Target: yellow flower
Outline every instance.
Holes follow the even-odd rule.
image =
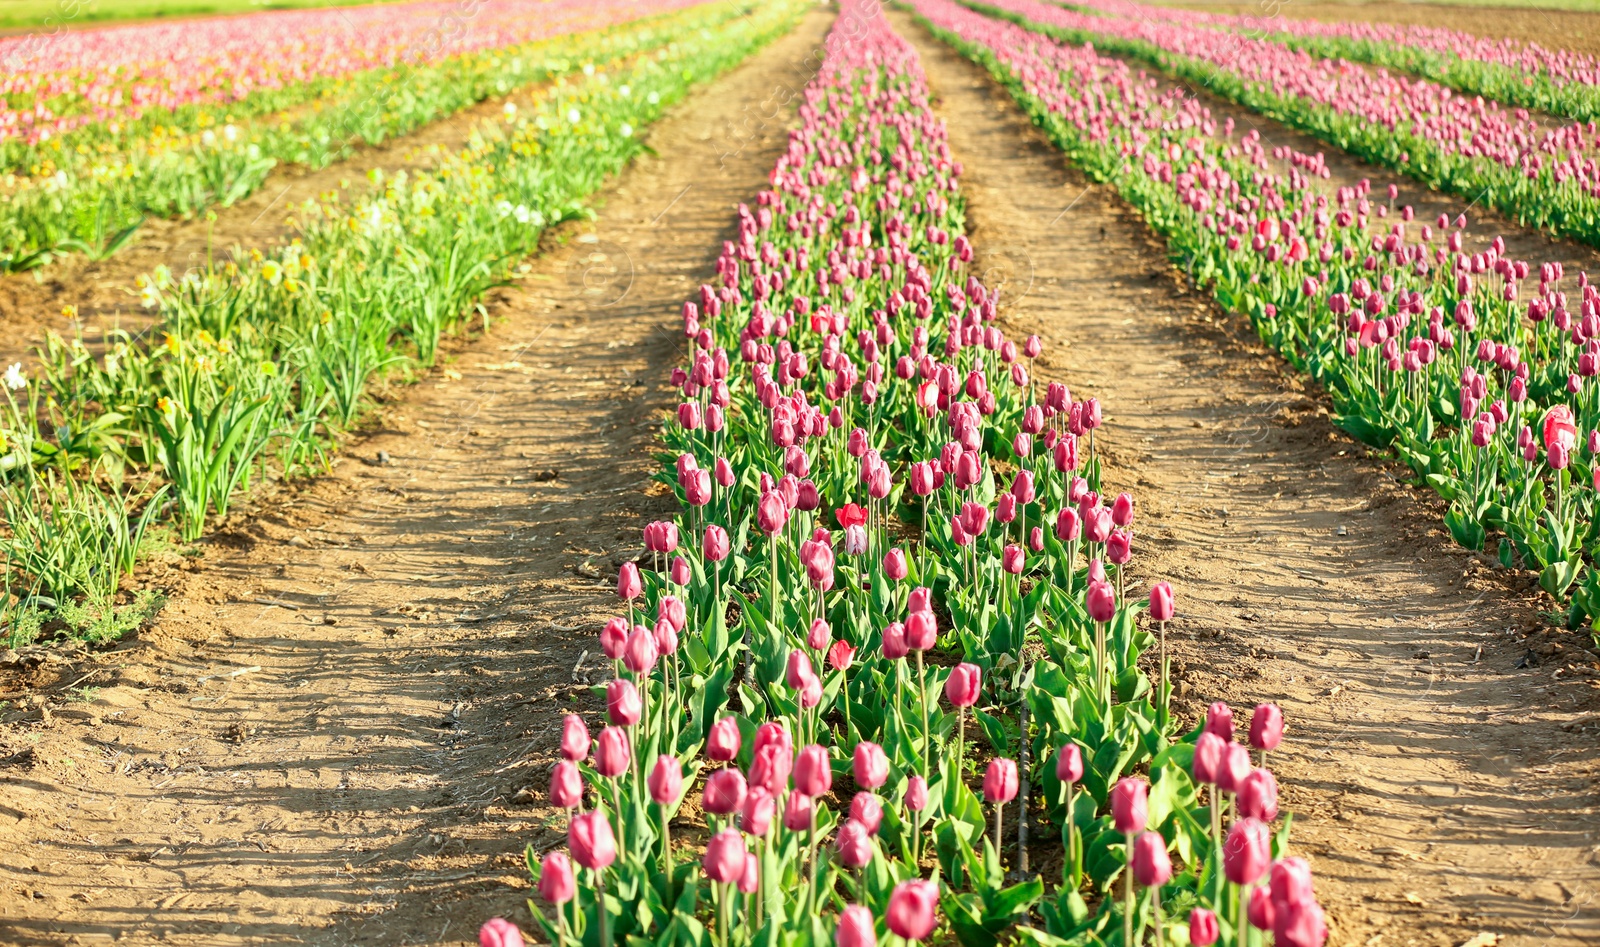
[[[260,363],[259,368],[261,374],[268,376],[272,376],[277,374],[277,367],[274,362],[265,360]]]
[[[176,355],[181,351],[181,343],[178,338],[170,334],[165,334],[163,344],[169,353]]]

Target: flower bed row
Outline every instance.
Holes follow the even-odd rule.
[[[719,4],[622,23],[640,12],[632,0],[610,0],[542,20],[537,39],[511,46],[501,45],[326,78],[286,89],[268,98],[171,112],[155,111],[133,127],[95,126],[74,137],[10,146],[27,177],[0,191],[0,272],[41,266],[67,250],[106,257],[126,245],[146,216],[188,216],[214,205],[226,206],[255,191],[279,162],[323,167],[349,156],[358,144],[373,144],[414,130],[488,98],[527,88],[583,68],[601,67],[657,48],[689,30],[712,27],[743,12],[740,6]]]
[[[672,376],[682,392],[659,477],[682,503],[679,515],[645,527],[645,560],[623,564],[616,588],[624,610],[601,630],[599,646],[615,666],[598,735],[577,715],[567,719],[549,798],[569,816],[568,847],[529,861],[543,902],[532,907],[551,943],[875,944],[889,936],[924,942],[946,930],[968,947],[992,947],[1003,938],[1038,944],[1247,943],[1247,917],[1288,945],[1319,947],[1326,932],[1305,861],[1284,856],[1288,819],[1275,831],[1277,783],[1262,763],[1283,732],[1277,708],[1260,706],[1251,717],[1249,746],[1236,741],[1231,711],[1218,704],[1194,733],[1177,734],[1169,714],[1164,634],[1175,605],[1165,582],[1143,591],[1128,576],[1137,518],[1132,496],[1104,497],[1093,442],[1101,408],[1031,376],[1039,339],[1009,340],[995,322],[999,299],[967,270],[975,249],[964,234],[959,175],[913,48],[894,33],[872,0],[846,0],[784,153],[754,207],[743,207],[710,282],[681,311],[690,357]],[[483,927],[484,944],[521,944],[517,930],[498,918]]]
[[[548,224],[584,213],[583,199],[644,148],[637,133],[697,83],[709,80],[792,26],[800,6],[791,1],[709,25],[689,19],[671,42],[609,74],[600,70],[574,84],[556,83],[514,127],[495,122],[481,128],[471,147],[426,173],[373,176],[379,187],[352,205],[329,203],[305,209],[299,238],[268,257],[259,254],[175,281],[161,271],[142,281],[147,302],[161,310],[160,344],[148,347],[125,334],[112,334],[102,356],[77,341],[49,337],[32,380],[14,365],[6,377],[7,405],[0,413],[0,502],[6,510],[5,582],[9,643],[20,644],[38,627],[37,616],[86,602],[105,614],[151,522],[171,522],[185,541],[202,535],[209,517],[226,513],[233,498],[269,472],[286,475],[322,464],[336,434],[359,417],[370,380],[433,364],[441,336],[474,315],[483,292],[504,280],[514,262],[533,251]]]
[[[1600,60],[1589,54],[1506,37],[1492,39],[1437,26],[1367,22],[1340,22],[1272,16],[1211,14],[1202,11],[1154,7],[1129,0],[1079,0],[1071,5],[1088,12],[1127,18],[1160,18],[1264,38],[1326,58],[1342,59],[1396,69],[1418,75],[1471,95],[1480,95],[1506,104],[1538,109],[1579,121],[1600,119]]]
[[[1094,42],[1100,49],[1141,58],[1195,85],[1316,136],[1373,163],[1402,171],[1427,185],[1485,203],[1522,223],[1600,246],[1600,154],[1595,126],[1575,124],[1545,129],[1523,111],[1509,111],[1497,103],[1463,95],[1432,81],[1400,77],[1298,52],[1268,40],[1178,23],[1169,19],[1125,20],[1080,14],[1040,0],[994,0],[973,7],[999,14],[1066,42]]]
[[[1173,257],[1227,309],[1248,314],[1263,338],[1329,389],[1339,424],[1369,444],[1392,448],[1450,504],[1445,522],[1457,540],[1476,550],[1497,532],[1501,562],[1534,568],[1544,589],[1561,601],[1572,591],[1572,623],[1600,614],[1600,580],[1591,568],[1597,536],[1594,481],[1600,426],[1600,293],[1585,274],[1566,274],[1559,263],[1536,264],[1507,258],[1498,239],[1480,254],[1463,250],[1466,220],[1416,221],[1391,190],[1386,201],[1362,188],[1323,189],[1318,157],[1277,148],[1270,163],[1254,131],[1238,139],[1177,90],[1158,96],[1121,62],[934,0],[918,0],[917,7],[969,55],[988,66],[1068,154],[1093,177],[1113,184],[1168,241]]]

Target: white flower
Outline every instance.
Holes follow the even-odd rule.
[[[238,130],[236,126],[229,124],[224,127],[223,132],[224,138],[229,142],[233,142],[237,140]]]
[[[630,123],[625,122],[620,126],[619,131],[622,137],[627,138],[632,137],[633,129]]]
[[[659,103],[660,99],[659,94],[653,91],[648,94],[647,99],[648,104],[655,105]]]
[[[216,141],[216,136],[214,132],[209,129],[201,133],[201,141],[204,146],[209,147],[213,146]]]
[[[572,124],[576,124],[580,122],[581,118],[581,112],[576,108],[570,108],[567,114],[568,121]]]
[[[517,106],[512,102],[507,101],[504,106],[503,113],[507,120],[514,118],[517,112]]]
[[[501,200],[496,206],[497,216],[502,219],[513,214],[513,207],[509,201]]]
[[[153,308],[159,304],[159,296],[155,287],[151,284],[147,284],[142,287],[140,295],[141,299],[141,305],[145,308]]]
[[[583,69],[585,76],[593,76],[595,72],[594,64],[590,63],[584,66]]]
[[[620,86],[618,91],[621,97],[625,98],[630,96],[631,92],[631,85],[625,84]]]
[[[18,362],[10,365],[4,376],[4,382],[9,389],[15,391],[27,387],[28,381],[22,370],[22,363]]]

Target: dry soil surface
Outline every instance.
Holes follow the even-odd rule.
[[[1187,290],[1145,228],[1108,189],[1087,184],[984,73],[901,18],[899,25],[919,46],[959,161],[980,271],[1003,285],[1004,315],[1016,332],[1038,331],[1050,356],[1040,373],[1067,381],[1077,396],[1099,396],[1108,415],[1101,442],[1111,484],[1139,498],[1139,562],[1147,580],[1168,578],[1180,596],[1174,646],[1181,666],[1183,712],[1193,719],[1211,699],[1228,699],[1243,713],[1258,700],[1279,702],[1291,726],[1273,761],[1295,819],[1294,850],[1312,859],[1337,945],[1458,945],[1482,931],[1508,946],[1593,944],[1600,939],[1600,814],[1596,810],[1596,693],[1592,680],[1529,650],[1547,644],[1521,635],[1538,624],[1535,600],[1441,534],[1437,503],[1329,426],[1324,399],[1289,375],[1241,323]],[[1547,642],[1568,651],[1575,640]]]
[[[612,601],[616,565],[639,553],[639,525],[665,503],[644,488],[670,367],[680,357],[676,309],[710,273],[722,240],[733,236],[734,205],[757,194],[782,147],[799,89],[809,80],[829,15],[815,11],[792,33],[675,109],[648,133],[657,157],[642,158],[609,188],[598,220],[534,261],[532,274],[493,303],[496,326],[433,378],[385,406],[380,431],[348,453],[331,476],[274,494],[151,583],[172,596],[155,629],[114,652],[15,661],[0,680],[12,700],[0,719],[0,943],[449,944],[474,941],[478,920],[499,913],[528,926],[523,846],[542,850],[565,840],[563,820],[541,805],[564,711],[600,711],[578,664]]]

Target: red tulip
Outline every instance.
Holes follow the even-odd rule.
[[[842,530],[854,525],[864,525],[868,517],[865,508],[855,503],[847,503],[835,510],[835,517]]]
[[[835,933],[835,947],[877,947],[877,938],[874,919],[870,909],[860,905],[848,905],[840,914]]]
[[[936,924],[935,910],[937,906],[939,894],[937,882],[918,879],[899,883],[893,890],[885,917],[887,925],[892,932],[909,940],[924,940],[931,934]]]
[[[805,795],[816,797],[826,794],[831,789],[832,773],[828,751],[824,746],[814,744],[805,747],[799,752],[794,769],[795,788]]]
[[[743,774],[736,769],[726,768],[715,772],[708,778],[703,792],[702,807],[706,812],[718,815],[729,815],[739,810],[746,798],[746,784]]]
[[[1274,750],[1281,742],[1284,724],[1281,711],[1275,704],[1261,704],[1256,707],[1252,714],[1249,732],[1250,745],[1259,750],[1266,751]]]
[[[681,795],[683,782],[681,765],[675,757],[668,755],[661,755],[647,778],[647,785],[653,801],[664,806],[675,804]]]
[[[867,741],[861,741],[856,745],[853,755],[853,774],[856,785],[868,789],[875,789],[883,785],[887,779],[889,765],[887,757],[883,750],[878,744]],[[810,793],[815,796],[820,793]]]
[[[569,860],[566,854],[556,851],[546,853],[542,862],[538,887],[540,895],[546,902],[556,905],[560,905],[572,900],[576,893],[576,884]]]
[[[1158,887],[1167,883],[1172,878],[1172,867],[1164,839],[1158,832],[1146,831],[1138,835],[1134,841],[1131,859],[1134,878],[1141,887]]]
[[[1202,908],[1196,908],[1191,913],[1189,919],[1189,939],[1192,947],[1207,947],[1216,942],[1220,934],[1220,927],[1217,917],[1212,911]]]
[[[1267,870],[1270,860],[1270,831],[1264,822],[1254,818],[1245,817],[1236,820],[1227,835],[1223,848],[1224,873],[1229,881],[1235,884],[1246,885],[1255,883]]]
[[[736,719],[729,715],[714,722],[707,737],[707,757],[713,761],[726,762],[736,758],[741,744],[741,736]]]
[[[567,714],[563,721],[563,733],[560,747],[563,758],[570,761],[577,761],[585,759],[589,753],[591,741],[587,727],[581,717],[575,714]]]
[[[744,838],[737,830],[725,829],[716,834],[708,843],[702,859],[702,867],[709,880],[718,883],[730,883],[738,881],[744,871],[744,864],[748,854]]]
[[[611,723],[618,726],[633,726],[639,722],[642,712],[642,705],[639,693],[632,681],[625,678],[616,678],[607,683],[607,712]]]
[[[580,772],[573,761],[564,759],[558,761],[552,772],[550,788],[550,799],[552,804],[562,808],[570,809],[582,805],[583,785]]]
[[[1015,762],[1009,759],[997,758],[990,761],[983,780],[983,792],[985,800],[993,804],[1005,804],[1015,798],[1019,787],[1019,778]]]
[[[582,867],[592,870],[606,869],[616,858],[615,841],[611,826],[603,812],[592,810],[575,817],[569,825],[568,842],[573,859]]]
[[[1079,539],[1081,535],[1081,519],[1077,511],[1069,507],[1060,511],[1056,521],[1055,532],[1058,539],[1063,542],[1069,542]]]
[[[525,942],[519,929],[509,921],[497,917],[489,920],[482,925],[479,932],[479,947],[525,947]]]
[[[835,642],[830,649],[828,655],[829,665],[836,671],[845,671],[851,666],[855,649],[847,642],[841,639]]]
[[[1009,544],[1004,547],[1002,555],[1002,567],[1008,574],[1019,575],[1024,571],[1025,563],[1025,554],[1023,548],[1014,544]]]

